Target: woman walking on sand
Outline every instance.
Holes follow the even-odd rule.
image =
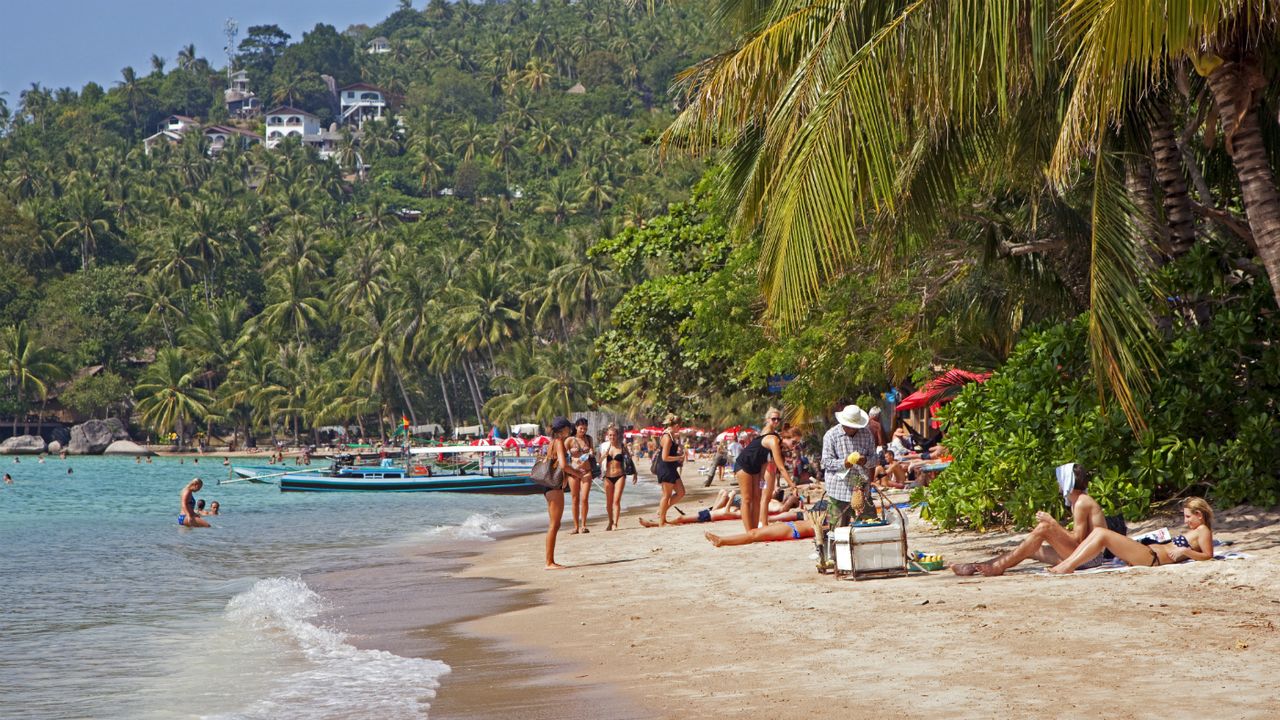
[[[576,479],[578,471],[570,465],[564,442],[569,436],[573,426],[565,417],[558,417],[553,420],[551,428],[552,440],[547,450],[547,459],[551,464],[553,476],[558,482],[543,492],[547,505],[549,521],[545,544],[545,569],[559,569],[563,567],[555,561],[555,553],[556,541],[564,509],[564,486],[566,482],[572,482]]]
[[[574,529],[571,534],[588,533],[587,520],[590,493],[593,476],[591,462],[595,455],[594,443],[587,431],[589,424],[586,418],[579,418],[575,424],[576,433],[567,439],[565,445],[571,466],[579,471],[577,481],[572,482],[571,487],[572,494]]]
[[[623,443],[616,425],[610,425],[605,432],[605,441],[600,447],[599,463],[603,469],[603,479],[608,517],[607,532],[620,526],[621,499],[626,479],[626,461],[629,455]],[[633,474],[633,483],[637,480]]]
[[[771,407],[766,413],[764,430],[749,443],[740,453],[733,468],[739,487],[742,500],[742,518],[745,531],[768,525],[768,511],[767,502],[762,503],[760,499],[772,496],[763,494],[766,484],[773,485],[777,479],[767,483],[765,476],[767,467],[771,462],[790,486],[793,482],[784,462],[782,443],[778,431],[782,421],[782,415],[779,409]]]
[[[668,525],[667,515],[669,507],[680,501],[685,495],[685,488],[680,474],[685,457],[684,452],[674,435],[679,419],[675,413],[668,413],[664,419],[664,430],[660,438],[656,455],[655,470],[661,491],[659,510],[659,526]]]

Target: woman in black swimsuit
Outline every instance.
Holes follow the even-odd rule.
[[[603,469],[604,490],[606,497],[606,508],[608,515],[608,524],[605,531],[610,531],[620,526],[621,499],[625,485],[625,463],[628,453],[622,443],[617,426],[611,425],[605,430],[605,440],[600,449],[598,461]]]
[[[679,502],[685,495],[685,489],[680,473],[684,459],[684,450],[675,438],[674,432],[680,418],[673,413],[668,413],[663,420],[665,429],[660,438],[657,461],[655,470],[661,491],[659,510],[659,526],[668,524],[667,513],[670,506]]]
[[[1184,521],[1189,530],[1188,534],[1176,536],[1169,544],[1145,545],[1126,536],[1103,527],[1096,527],[1068,558],[1048,570],[1053,573],[1069,574],[1105,549],[1130,565],[1151,567],[1191,560],[1211,560],[1214,555],[1212,529],[1213,509],[1203,498],[1189,497],[1182,502]]]
[[[780,437],[777,432],[782,420],[781,411],[776,408],[770,408],[766,414],[764,431],[753,439],[739,454],[734,465],[734,473],[739,485],[742,502],[742,518],[745,530],[749,532],[754,529],[768,524],[767,504],[762,515],[762,497],[764,474],[767,466],[772,461],[789,486],[793,483],[785,465]]]

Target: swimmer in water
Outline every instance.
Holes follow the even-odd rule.
[[[215,516],[220,514],[220,504],[216,501],[212,501],[209,505],[209,510],[204,514]]]
[[[194,494],[202,489],[203,481],[199,478],[194,478],[185,486],[180,495],[180,503],[181,511],[178,517],[178,524],[185,527],[211,527],[208,522],[200,518],[196,510],[196,501]]]
[[[9,473],[5,473],[3,477],[3,483],[9,485],[13,484],[13,479]]]
[[[67,474],[69,475],[73,474],[73,469],[69,467],[67,469]]]

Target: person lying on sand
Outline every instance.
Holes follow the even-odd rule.
[[[710,532],[705,533],[705,538],[716,547],[744,545],[760,542],[795,540],[814,537],[814,523],[808,520],[785,521],[756,528],[745,533],[721,537]]]
[[[741,519],[741,500],[735,489],[726,488],[721,490],[712,506],[699,511],[695,516],[684,515],[668,521],[667,525],[677,525],[701,523],[732,519]],[[797,494],[778,489],[769,503],[770,513],[769,518],[770,522],[783,522],[801,517],[800,507],[804,504],[802,500]],[[641,517],[639,521],[643,527],[659,527],[660,523]]]
[[[1072,509],[1074,528],[1069,532],[1051,515],[1042,511],[1036,514],[1038,523],[1028,536],[1014,549],[986,562],[952,565],[956,575],[971,576],[980,573],[985,576],[998,576],[1025,560],[1032,559],[1054,566],[1074,552],[1095,529],[1108,529],[1108,523],[1099,504],[1087,494],[1090,473],[1079,465],[1073,465],[1070,471],[1058,479],[1067,505]],[[1090,567],[1106,561],[1100,550],[1086,560]],[[1123,529],[1123,520],[1116,519],[1116,529]]]
[[[1069,557],[1051,568],[1049,572],[1060,574],[1068,574],[1086,565],[1086,561],[1107,549],[1121,560],[1131,565],[1152,567],[1192,560],[1210,560],[1214,557],[1212,527],[1213,509],[1203,498],[1189,497],[1182,502],[1183,519],[1190,533],[1174,537],[1171,543],[1146,545],[1119,533],[1100,527],[1093,530]]]

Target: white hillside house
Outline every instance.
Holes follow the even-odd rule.
[[[365,120],[373,118],[381,118],[389,113],[386,93],[378,87],[364,83],[357,83],[345,87],[339,90],[340,120],[342,124],[347,125],[361,126]]]
[[[293,136],[298,138],[302,142],[307,142],[309,136],[313,137],[319,135],[321,128],[319,118],[309,112],[288,106],[279,106],[266,113],[265,120],[266,133],[264,143],[267,148],[274,148],[287,138]]]
[[[391,46],[387,37],[379,36],[369,42],[367,49],[367,54],[385,54],[391,52]]]

